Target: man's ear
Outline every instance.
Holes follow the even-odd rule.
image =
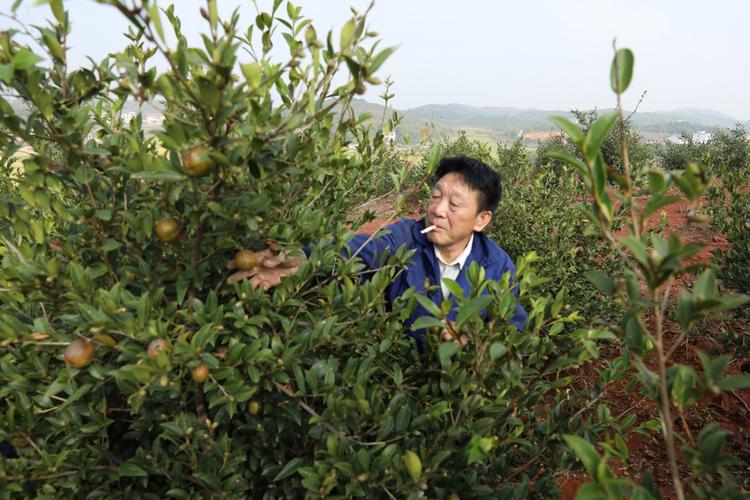
[[[492,212],[488,210],[484,210],[479,213],[476,217],[474,231],[479,232],[483,231],[484,228],[488,225],[491,220],[492,216]]]

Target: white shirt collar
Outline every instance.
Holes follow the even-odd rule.
[[[441,264],[448,266],[453,266],[458,264],[460,270],[462,269],[471,252],[472,248],[473,240],[473,233],[472,233],[469,240],[467,245],[460,255],[451,263],[446,263],[442,257],[437,247],[433,245],[435,252],[437,258]]]

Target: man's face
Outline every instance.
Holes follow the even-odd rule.
[[[426,219],[426,226],[435,225],[435,229],[427,234],[428,240],[439,247],[450,247],[467,241],[473,231],[482,231],[491,219],[491,211],[479,211],[479,199],[480,193],[467,185],[459,174],[452,172],[443,176],[432,189],[428,203]]]

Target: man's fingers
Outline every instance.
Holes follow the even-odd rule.
[[[468,341],[468,335],[463,334],[456,338],[452,335],[448,329],[444,329],[441,337],[444,342],[452,341],[457,344],[463,346],[467,345]]]
[[[235,270],[236,268],[236,264],[234,259],[231,259],[231,260],[227,262],[227,269],[230,270]]]
[[[227,279],[227,283],[230,284],[243,280],[254,275],[255,273],[253,269],[248,271],[239,271],[231,275]]]
[[[255,289],[259,288],[264,281],[262,277],[259,275],[255,275],[250,279],[250,283],[253,289]]]
[[[279,253],[279,254],[267,258],[262,261],[262,265],[267,268],[272,268],[276,267],[284,262],[286,257],[285,253]]]
[[[259,266],[263,264],[265,260],[274,255],[274,251],[273,253],[270,249],[264,249],[257,252],[255,252],[256,260],[256,266]]]
[[[285,267],[292,268],[297,268],[303,264],[306,260],[306,257],[298,256],[296,257],[289,257],[283,262],[283,266]]]

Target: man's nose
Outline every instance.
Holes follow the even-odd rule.
[[[447,214],[447,212],[449,201],[444,198],[438,201],[433,207],[433,211],[436,216],[443,217]]]

